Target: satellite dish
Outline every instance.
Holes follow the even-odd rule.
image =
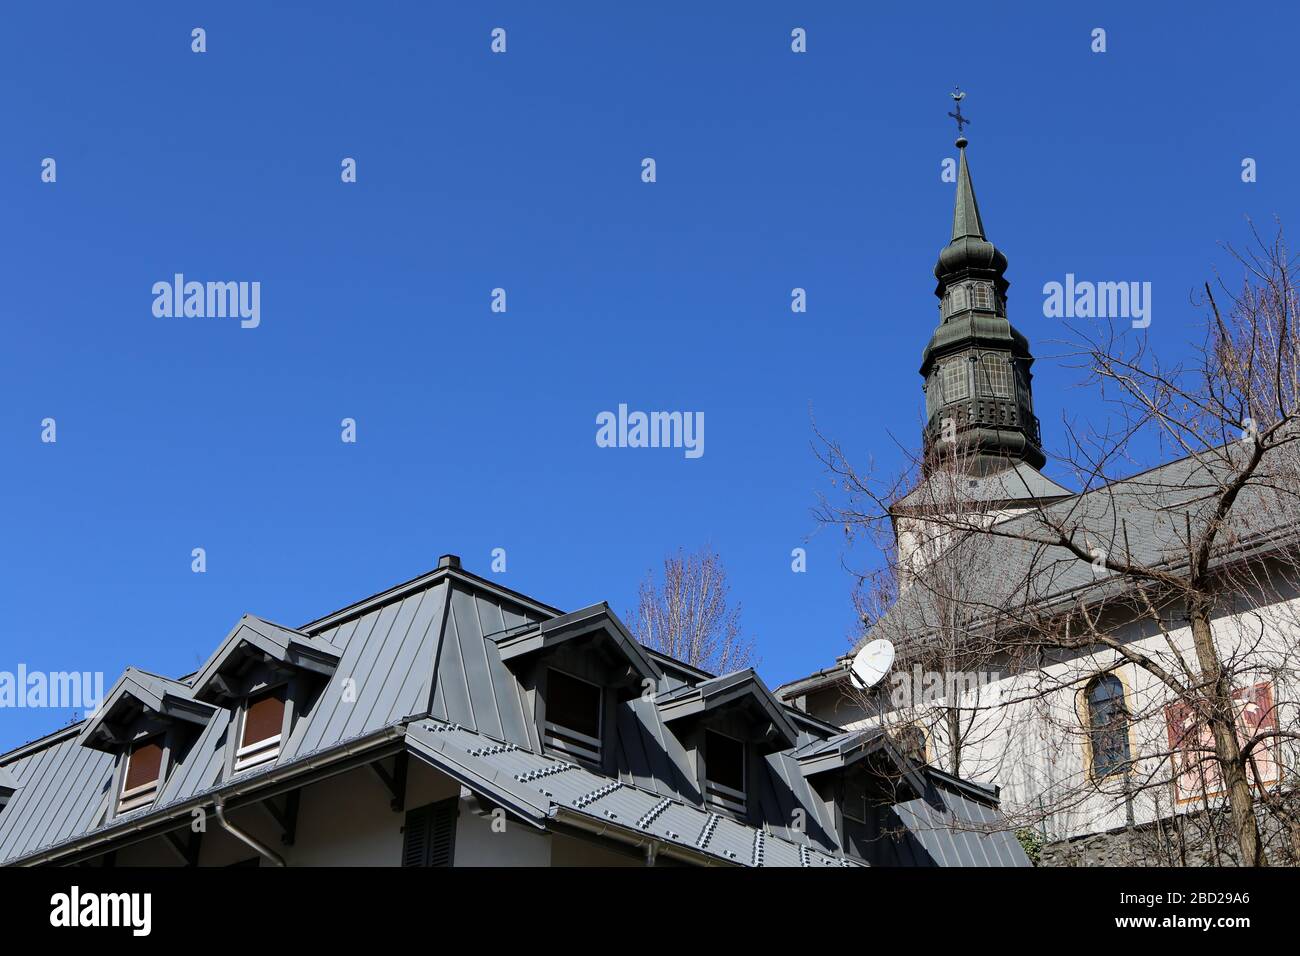
[[[895,652],[893,644],[889,640],[879,639],[867,643],[854,657],[850,666],[850,674],[855,683],[864,689],[874,686],[887,674],[894,660]]]

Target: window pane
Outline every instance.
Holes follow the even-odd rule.
[[[959,356],[945,363],[942,373],[943,383],[943,399],[947,403],[965,399],[969,396],[969,385],[967,376],[966,361],[964,357]]]
[[[241,745],[246,746],[276,736],[282,732],[284,713],[284,686],[250,698],[247,706]]]
[[[550,670],[548,674],[545,716],[547,721],[592,738],[600,738],[601,689],[595,685],[555,670]]]
[[[154,737],[136,745],[131,749],[123,790],[125,792],[159,780],[163,750],[160,737]]]
[[[706,730],[705,751],[705,775],[707,780],[740,792],[745,792],[744,763],[744,745],[741,741]]]
[[[1090,739],[1092,750],[1094,776],[1102,777],[1122,771],[1129,761],[1128,721],[1124,703],[1122,683],[1113,675],[1106,675],[1090,683],[1088,691],[1088,702],[1090,722]]]
[[[983,397],[1010,397],[1012,393],[1012,368],[1005,356],[994,354],[984,354],[980,359],[978,366],[979,393]]]

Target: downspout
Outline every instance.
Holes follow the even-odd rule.
[[[225,817],[223,800],[219,795],[214,801],[214,808],[217,819],[222,828],[236,838],[249,846],[276,866],[285,867],[286,863],[281,856],[251,835],[233,825]]]

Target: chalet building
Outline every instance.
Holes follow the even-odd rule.
[[[999,817],[996,790],[961,780],[903,756],[880,729],[847,730],[780,702],[751,669],[715,677],[639,645],[604,603],[567,614],[463,570],[458,557],[444,556],[434,571],[295,629],[245,615],[197,673],[175,680],[129,667],[90,718],[0,756],[0,862],[10,865],[151,866],[723,865],[727,866],[1026,865],[1028,860]]]
[[[951,239],[935,265],[940,316],[920,361],[926,413],[923,437],[926,467],[918,487],[891,507],[899,574],[897,599],[859,644],[884,637],[897,647],[893,673],[904,678],[944,629],[952,630],[951,613],[921,581],[952,542],[952,508],[961,508],[964,527],[995,528],[1006,535],[973,534],[945,566],[962,572],[963,611],[995,621],[1000,608],[1045,615],[1083,602],[1119,643],[1155,658],[1196,662],[1188,620],[1176,600],[1163,607],[1160,626],[1131,612],[1134,601],[1123,580],[1102,574],[1067,550],[1016,539],[1039,515],[1062,516],[1087,539],[1112,546],[1119,535],[1133,561],[1153,568],[1177,568],[1187,557],[1186,530],[1223,477],[1222,459],[1192,455],[1079,495],[1048,477],[1033,397],[1030,342],[1007,318],[1007,257],[987,239],[967,162],[965,138],[959,138],[960,159]],[[851,679],[851,655],[776,690],[779,698],[808,716],[853,729],[886,727],[909,755],[1002,790],[1002,809],[1011,820],[1029,819],[1047,845],[1046,863],[1232,863],[1231,852],[1197,821],[1225,805],[1223,790],[1207,760],[1208,734],[1149,672],[1106,647],[1089,648],[1043,656],[1037,671],[1017,672],[1011,663],[986,658],[989,684],[947,689],[948,697],[923,706],[892,696],[890,679],[866,692]],[[1296,719],[1296,652],[1300,645],[1294,551],[1299,538],[1294,499],[1247,487],[1214,567],[1247,567],[1256,586],[1236,592],[1214,623],[1221,658],[1232,661],[1242,741]],[[1294,797],[1299,759],[1292,742],[1261,745],[1251,772],[1255,792]],[[961,752],[954,760],[954,731],[943,715],[966,707]],[[1295,834],[1264,832],[1270,853],[1291,854]],[[942,470],[944,454],[964,453],[953,474]],[[944,493],[933,493],[935,480],[949,483]],[[1058,688],[1036,699],[1039,687]]]

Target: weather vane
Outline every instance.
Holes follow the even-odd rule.
[[[958,136],[959,140],[965,140],[963,127],[971,122],[968,118],[964,117],[961,112],[961,101],[965,98],[966,94],[961,91],[959,87],[955,87],[954,91],[950,95],[955,103],[955,112],[949,112],[947,115],[955,120],[958,126]]]

